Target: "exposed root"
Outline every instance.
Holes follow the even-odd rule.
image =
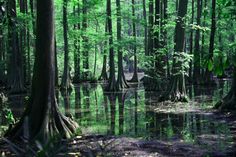
[[[120,76],[118,73],[117,83],[116,81],[116,86],[117,90],[120,90],[125,88],[129,88],[129,86],[125,78],[124,74],[120,74]]]
[[[105,87],[105,91],[113,92],[117,91],[116,84],[115,77],[113,77],[109,79],[109,82],[106,88]]]
[[[179,75],[177,76],[173,76],[172,81],[171,79],[170,85],[166,93],[159,98],[160,103],[161,102],[163,101],[167,101],[169,100],[175,102],[188,102],[188,100],[186,92],[185,85],[184,76]]]
[[[106,80],[108,80],[107,69],[106,70],[107,62],[107,57],[105,54],[103,57],[103,65],[102,72],[98,80],[108,81]]]
[[[42,123],[37,124],[36,128],[35,126],[36,124],[32,125],[36,119],[36,117],[31,117],[32,116],[33,116],[28,107],[26,111],[25,111],[21,119],[18,123],[16,123],[14,127],[9,129],[5,135],[6,138],[12,141],[22,141],[20,140],[25,139],[30,142],[38,140],[42,143],[46,143],[52,138],[59,135],[62,138],[71,138],[76,132],[77,127],[78,129],[78,124],[75,122],[70,118],[63,115],[59,110],[57,105],[55,101],[48,105],[49,106],[47,110],[42,117],[37,117],[37,118],[42,118]]]

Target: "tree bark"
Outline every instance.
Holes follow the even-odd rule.
[[[75,39],[74,40],[74,48],[75,46],[74,55],[74,70],[75,72],[73,80],[74,83],[79,83],[81,78],[80,69],[80,36],[76,35]],[[80,6],[78,2],[77,10],[76,11],[76,7],[74,7],[74,16],[78,18],[80,18]],[[78,22],[78,23],[74,25],[74,30],[77,31],[75,30],[79,30],[81,29],[80,22]],[[76,13],[77,12],[77,15]]]
[[[109,64],[110,68],[110,72],[109,76],[108,85],[106,89],[108,91],[114,91],[118,90],[116,88],[115,69],[114,56],[113,41],[112,30],[112,25],[111,8],[111,0],[107,0],[107,16],[108,20],[107,18],[108,27],[109,43],[109,60],[110,60]]]
[[[190,36],[190,54],[193,54],[193,39],[194,31],[195,30],[191,29]],[[189,75],[189,81],[192,81],[193,77],[192,78],[193,74],[192,76],[193,68],[192,70],[193,65],[191,64],[193,64],[191,60],[190,62]],[[192,0],[192,9],[191,7],[192,10],[191,23],[193,26],[194,22],[194,3],[195,5],[194,0]]]
[[[5,75],[4,71],[5,71],[4,61],[4,57],[2,56],[4,56],[3,52],[4,54],[4,45],[3,30],[3,23],[4,13],[1,9],[0,11],[0,86],[4,85],[5,83]],[[1,5],[0,7],[2,7]]]
[[[19,37],[17,31],[16,20],[17,16],[16,11],[16,4],[15,0],[10,0],[12,1],[8,1],[7,6],[8,7],[7,12],[8,10],[7,16],[9,21],[8,24],[8,36],[9,40],[8,42],[9,52],[9,56],[8,75],[8,86],[10,90],[10,93],[20,93],[25,92],[24,82],[23,75],[23,60],[22,62],[23,57],[21,52],[19,48]]]
[[[82,27],[83,33],[84,33],[82,37],[83,41],[83,70],[84,68],[83,76],[83,80],[86,81],[90,78],[88,78],[89,76],[89,54],[88,50],[89,52],[88,38],[86,34],[87,29],[88,25],[87,14],[87,2],[88,4],[87,0],[83,0],[83,14]]]
[[[138,65],[137,60],[137,53],[136,40],[137,36],[136,38],[136,29],[135,14],[135,4],[134,0],[132,0],[132,12],[133,20],[132,24],[133,32],[134,43],[133,47],[134,57],[134,70],[132,78],[130,81],[131,82],[136,82],[140,81],[138,79],[138,72],[137,63]]]
[[[32,85],[32,91],[29,102],[23,115],[19,122],[11,129],[4,135],[11,140],[18,140],[22,141],[22,137],[23,137],[33,143],[37,140],[38,141],[43,144],[47,143],[50,139],[56,135],[59,135],[64,138],[70,138],[77,128],[77,124],[70,119],[64,116],[59,110],[55,95],[55,62],[54,58],[55,53],[54,48],[54,5],[53,0],[38,0],[37,5],[37,22],[36,45],[36,52],[34,69]]]
[[[122,28],[121,21],[121,7],[120,0],[116,0],[117,14],[117,37],[118,45],[117,49],[118,55],[118,73],[116,85],[117,90],[124,89],[122,88],[127,88],[129,87],[126,81],[123,68],[123,52],[121,44],[122,37],[121,32]]]
[[[154,16],[154,11],[153,0],[149,0],[149,19],[148,34],[148,55],[153,55],[154,42],[153,37],[153,32]]]
[[[63,30],[64,46],[64,67],[62,79],[61,85],[61,89],[66,90],[71,90],[72,88],[70,73],[71,67],[69,67],[69,54],[68,37],[68,29],[67,12],[67,7],[68,3],[67,0],[63,0]]]
[[[208,61],[212,61],[213,63],[214,51],[214,44],[215,40],[216,24],[216,0],[212,0],[212,12],[211,27],[210,42],[209,46],[209,50]],[[215,81],[213,79],[213,75],[212,71],[210,71],[207,67],[204,78],[205,76],[204,84],[211,85],[215,85]]]
[[[180,68],[182,68],[182,64],[185,64],[181,62],[180,59],[176,59],[177,55],[174,55],[172,72],[171,77],[171,79],[167,90],[165,94],[160,97],[159,101],[165,101],[167,100],[184,102],[188,101],[186,94],[185,81],[185,77],[183,73],[178,70],[184,70]],[[177,53],[184,53],[185,45],[185,24],[184,17],[186,16],[187,12],[188,0],[180,0],[179,2],[178,17],[176,22],[175,33],[175,39],[176,43],[174,49],[176,54]]]
[[[161,15],[160,10],[160,2],[161,4],[160,0],[155,0],[155,23],[154,40],[154,62],[155,72],[159,74],[159,71],[161,67],[160,61],[161,62],[160,52],[159,47],[160,49],[160,34],[159,36],[160,28],[160,19]]]
[[[200,46],[200,30],[198,29],[196,30],[195,39],[194,56],[194,70],[193,72],[194,84],[200,84],[200,79],[201,81],[200,76],[201,76],[200,69],[201,60],[200,53],[201,55]],[[196,22],[197,20],[197,25],[200,26],[201,24],[201,14],[202,8],[201,10],[202,4],[202,0],[197,0],[197,17]]]
[[[101,74],[99,78],[99,80],[102,80],[107,81],[108,80],[107,71],[107,67],[106,69],[107,63],[107,49],[106,51],[107,44],[107,40],[105,40],[104,42],[104,46],[103,50],[104,48],[103,53],[104,53],[103,56],[103,65]],[[107,19],[106,17],[105,28],[105,36],[106,36],[108,31],[107,24]]]
[[[144,26],[144,41],[145,51],[145,55],[148,55],[148,33],[147,24],[147,20],[146,5],[146,0],[143,0],[143,12]]]

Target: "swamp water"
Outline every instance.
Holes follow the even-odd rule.
[[[223,156],[233,149],[234,141],[230,131],[229,127],[225,121],[217,119],[213,113],[210,110],[215,103],[227,93],[229,86],[227,82],[221,82],[216,89],[188,87],[188,94],[191,101],[187,104],[178,104],[174,103],[170,104],[162,103],[158,103],[157,100],[161,93],[147,92],[146,93],[141,84],[139,87],[129,89],[122,92],[114,93],[107,93],[103,91],[104,85],[102,84],[84,84],[79,86],[75,86],[72,92],[68,93],[61,92],[57,94],[59,98],[58,100],[61,111],[77,121],[81,129],[83,135],[115,135],[119,137],[130,137],[149,141],[152,140],[158,140],[171,143],[176,142],[195,146],[196,145],[201,148],[209,150],[211,152],[221,152]],[[19,117],[22,113],[22,106],[25,96],[14,96],[9,97],[10,107],[13,113],[14,117]],[[2,121],[2,126],[6,123],[3,119]]]

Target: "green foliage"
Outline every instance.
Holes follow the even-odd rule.
[[[13,124],[15,124],[15,120],[13,115],[11,109],[7,108],[3,111],[5,112],[5,117],[7,121],[7,123],[8,125]]]
[[[211,71],[213,70],[213,61],[211,59],[209,60],[207,66],[208,64],[208,70]]]
[[[173,59],[176,64],[174,64],[173,70],[174,68],[173,75],[183,75],[188,76],[188,71],[190,67],[189,64],[193,57],[193,55],[185,53],[186,52],[175,52],[173,56]]]

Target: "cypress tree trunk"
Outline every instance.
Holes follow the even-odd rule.
[[[148,55],[153,55],[153,49],[154,45],[153,36],[153,32],[154,16],[154,11],[153,0],[149,0],[149,19],[148,34]]]
[[[4,45],[3,30],[3,22],[4,14],[5,14],[3,10],[1,8],[0,10],[0,86],[2,86],[5,82],[5,78],[4,69],[5,71],[4,67],[5,69],[4,64],[4,53],[3,55],[4,51],[3,53],[4,49]],[[2,7],[1,5],[3,4],[0,4],[0,7]]]
[[[164,27],[163,32],[163,46],[165,54],[164,52],[163,57],[163,58],[161,62],[165,63],[163,65],[163,66],[161,66],[163,71],[164,72],[162,72],[165,77],[167,76],[168,78],[170,75],[170,71],[169,69],[165,69],[164,66],[166,65],[168,68],[169,66],[169,61],[168,61],[169,59],[168,52],[167,31],[166,27],[168,18],[167,10],[168,6],[168,0],[164,0],[163,5],[163,20],[164,18],[163,23]]]
[[[178,13],[179,5],[179,0],[176,0],[176,10]]]
[[[21,24],[20,35],[20,43],[21,50],[20,50],[23,55],[24,65],[23,63],[24,73],[24,81],[26,85],[29,85],[31,82],[31,73],[30,56],[30,37],[29,22],[25,19],[24,19]],[[28,11],[28,4],[27,0],[20,0],[20,12],[26,16],[27,16],[29,12]]]
[[[157,53],[157,52],[159,48],[159,41],[160,43],[159,36],[160,22],[160,0],[156,0],[155,3],[155,25],[156,29],[157,29],[159,30],[155,30],[154,35],[154,49],[156,53]]]
[[[122,26],[121,23],[121,9],[120,0],[116,0],[117,14],[117,36],[118,46],[117,50],[118,54],[118,75],[116,84],[117,90],[124,89],[122,88],[127,88],[129,87],[126,81],[123,68],[123,55],[121,43],[122,38],[121,33]]]
[[[16,4],[15,0],[9,0],[7,3],[7,8],[8,6],[7,13],[8,11],[7,16],[9,21],[8,24],[8,36],[9,40],[8,43],[9,51],[9,55],[8,74],[8,86],[10,90],[11,93],[20,93],[25,91],[24,85],[23,72],[23,63],[22,59],[23,57],[21,51],[20,53],[19,44],[19,39],[17,31],[16,20]]]
[[[202,37],[201,50],[201,57],[202,59],[205,52],[206,54],[205,49],[205,33],[206,32],[202,33]],[[202,23],[203,27],[206,27],[206,14],[204,13],[203,16],[203,25]],[[201,5],[204,5],[203,10],[205,12],[205,11],[207,8],[207,0],[202,0],[204,4]],[[201,78],[205,79],[204,78],[205,72],[205,69],[201,69]]]
[[[131,82],[136,82],[140,81],[138,79],[138,75],[137,60],[137,54],[136,39],[136,30],[135,15],[135,4],[134,0],[132,0],[132,9],[133,23],[132,21],[133,25],[132,23],[133,33],[134,43],[133,47],[134,53],[134,70],[132,78],[130,81]]]
[[[144,26],[144,41],[145,51],[145,55],[148,55],[148,33],[147,24],[147,20],[146,5],[146,0],[143,0],[143,17],[145,25]]]
[[[19,23],[21,24],[19,28],[20,32],[19,30],[19,43],[18,47],[19,45],[19,50],[22,55],[23,67],[22,66],[23,70],[23,78],[24,84],[26,83],[27,73],[26,55],[25,49],[26,45],[26,30],[25,21],[24,19]],[[25,15],[25,0],[20,0],[19,3],[20,8],[20,12],[24,15]]]
[[[94,65],[93,78],[91,78],[91,81],[96,81],[96,77],[97,63],[97,56],[99,49],[98,48],[98,44],[95,40],[94,47]],[[99,24],[98,20],[96,20],[96,33],[98,33],[98,30]]]
[[[156,74],[157,72],[159,76],[165,77],[166,73],[164,68],[166,60],[164,52],[161,52],[166,48],[167,50],[166,43],[167,34],[164,28],[167,18],[167,2],[166,0],[164,1],[156,0],[155,3],[155,25],[158,30],[155,30],[154,34],[154,38],[155,62],[154,62]],[[162,48],[162,50],[159,49]],[[161,35],[161,39],[160,37]]]
[[[36,35],[36,27],[35,20],[34,9],[34,5],[33,0],[29,0],[30,8],[31,16],[32,20],[33,34]]]
[[[34,70],[32,86],[32,93],[30,97],[29,103],[22,117],[18,123],[4,135],[11,140],[22,140],[23,136],[31,142],[39,141],[43,144],[47,143],[51,137],[60,134],[64,138],[70,138],[77,128],[77,124],[70,119],[64,116],[59,110],[55,95],[55,81],[54,44],[54,5],[53,0],[37,0],[37,22],[36,45],[36,52]]]
[[[74,48],[75,46],[74,55],[74,68],[75,72],[73,80],[74,83],[79,83],[80,81],[80,37],[76,35],[75,39],[74,40]],[[78,18],[80,18],[80,7],[78,2],[77,10],[76,11],[76,7],[74,7],[74,16]],[[80,22],[78,22],[78,23],[74,25],[74,30],[79,30],[81,29]],[[77,15],[76,13],[77,12]]]
[[[208,61],[211,61],[213,64],[214,48],[215,37],[216,27],[216,0],[212,0],[212,11],[211,32],[210,37],[209,54]],[[205,76],[204,84],[211,85],[216,85],[213,79],[213,74],[207,67],[204,78]]]
[[[103,55],[103,63],[102,72],[99,78],[99,80],[102,80],[107,81],[108,80],[107,71],[107,67],[106,69],[107,63],[107,55]]]
[[[69,67],[69,55],[68,38],[68,29],[67,12],[67,4],[68,4],[67,0],[64,0],[63,3],[63,31],[64,35],[63,33],[64,41],[64,67],[62,79],[61,85],[61,89],[66,90],[71,89],[72,87],[71,81],[70,72],[71,67]]]
[[[83,0],[83,14],[82,27],[83,33],[84,33],[82,38],[83,40],[83,68],[85,71],[83,74],[83,80],[87,81],[89,76],[89,55],[88,50],[89,52],[88,38],[86,34],[85,34],[87,30],[88,25],[87,14],[87,0]]]
[[[159,73],[160,71],[158,70],[162,70],[159,68],[161,68],[161,64],[160,63],[161,59],[159,55],[160,54],[159,51],[160,53],[159,47],[160,49],[160,39],[159,35],[160,27],[160,0],[155,0],[155,29],[159,29],[157,30],[155,30],[154,33],[154,53],[155,51],[154,58],[155,56],[154,63],[155,71],[159,74],[161,73]]]
[[[107,0],[107,16],[108,20],[107,18],[108,27],[109,43],[109,57],[110,63],[109,61],[110,68],[110,72],[109,76],[108,85],[106,89],[108,91],[116,91],[116,87],[115,72],[114,54],[113,43],[112,29],[112,25],[111,8],[111,0]]]
[[[107,71],[107,67],[106,69],[107,63],[107,50],[106,52],[107,44],[107,40],[105,40],[104,43],[104,47],[103,54],[104,52],[103,57],[103,65],[101,74],[99,78],[99,80],[102,80],[107,81],[108,80]],[[105,28],[105,34],[106,36],[108,31],[107,28],[108,30],[107,25],[107,19],[106,17]]]
[[[201,76],[200,71],[200,60],[201,62],[200,53],[201,55],[200,46],[200,30],[198,29],[196,30],[195,39],[194,56],[194,70],[193,72],[194,84],[200,84],[200,79],[201,81],[200,76]],[[201,24],[201,14],[202,0],[197,0],[197,25],[200,26]]]
[[[175,58],[178,55],[174,56],[172,73],[170,82],[168,88],[166,92],[159,100],[159,101],[163,101],[167,100],[184,102],[188,101],[187,98],[186,94],[185,81],[185,77],[183,73],[179,71],[183,63],[179,59]],[[179,2],[178,17],[176,22],[175,33],[175,39],[176,43],[174,49],[176,54],[177,53],[182,53],[184,52],[185,44],[185,30],[184,23],[185,25],[184,17],[186,16],[187,12],[188,0],[180,0]]]
[[[193,54],[193,39],[194,31],[195,30],[191,29],[190,36],[190,54]],[[192,66],[193,68],[192,61],[190,61],[189,76],[189,81],[191,82],[193,78],[192,75],[192,70],[193,72]],[[192,10],[191,23],[193,26],[194,22],[194,3],[195,5],[194,0],[192,0],[192,9],[191,7]]]

